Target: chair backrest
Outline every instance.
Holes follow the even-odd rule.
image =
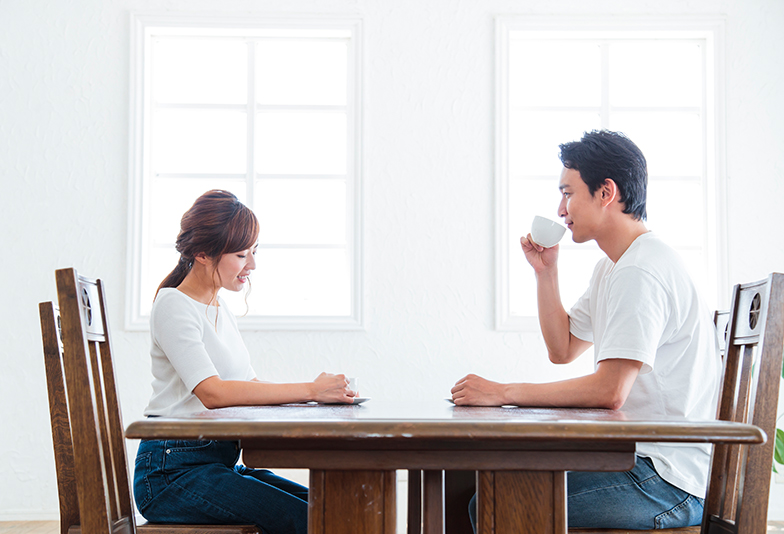
[[[752,446],[720,444],[714,446],[708,492],[705,503],[702,532],[706,534],[731,533],[753,534],[766,532],[767,514],[779,388],[782,371],[782,356],[784,352],[784,274],[773,273],[766,280],[735,286],[728,321],[729,326],[723,363],[724,369],[717,419],[754,424],[764,430],[768,437],[766,444]]]
[[[720,352],[723,359],[726,349],[726,341],[729,325],[730,314],[729,310],[716,310],[714,313],[714,322],[717,332]]]
[[[74,469],[73,448],[62,360],[62,345],[59,310],[52,302],[39,303],[39,311],[41,326],[51,423],[59,497],[61,534],[67,534],[70,526],[79,524],[79,513]]]
[[[101,282],[79,276],[74,269],[56,270],[59,311],[50,303],[43,303],[39,306],[44,347],[56,459],[61,512],[61,534],[66,534],[70,526],[80,525],[84,534],[135,534],[135,515],[131,500],[123,428],[115,379],[104,292]],[[78,508],[74,500],[76,495],[78,499]]]

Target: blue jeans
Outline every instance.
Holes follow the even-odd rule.
[[[203,524],[255,524],[266,534],[307,534],[308,489],[265,470],[253,469],[237,464],[240,449],[237,441],[146,440],[141,442],[137,453],[134,477],[134,494],[138,510],[149,522]]]
[[[703,500],[684,491],[663,480],[656,472],[650,458],[637,457],[635,468],[625,472],[568,472],[567,477],[567,496],[568,526],[573,527],[606,528],[640,530],[660,529],[699,525],[702,519]],[[476,494],[469,503],[469,513],[473,527],[476,533]]]

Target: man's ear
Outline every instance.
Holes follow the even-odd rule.
[[[610,205],[615,201],[619,199],[619,192],[617,184],[611,178],[607,178],[602,184],[599,188],[599,193],[601,196],[602,206],[606,207]]]

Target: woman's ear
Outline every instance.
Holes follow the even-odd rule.
[[[210,260],[205,253],[199,253],[194,256],[194,260],[202,265],[208,265],[211,263]]]

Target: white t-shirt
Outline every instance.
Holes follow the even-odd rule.
[[[152,341],[151,352],[153,383],[153,394],[144,415],[170,416],[202,411],[207,409],[191,391],[205,379],[216,375],[225,380],[249,380],[255,378],[248,351],[240,335],[235,318],[223,301],[219,297],[219,307],[206,305],[194,300],[175,288],[164,288],[159,291],[152,308],[150,324]]]
[[[622,409],[631,411],[642,407],[655,419],[657,415],[709,420],[716,417],[721,368],[721,359],[712,314],[700,297],[678,254],[651,233],[646,233],[636,239],[615,265],[608,257],[597,263],[588,289],[570,311],[570,332],[577,337],[594,344],[595,364],[606,359],[628,359],[642,362],[641,370]],[[672,484],[693,495],[705,497],[710,460],[710,444],[638,443],[637,455],[651,458],[659,475]]]

